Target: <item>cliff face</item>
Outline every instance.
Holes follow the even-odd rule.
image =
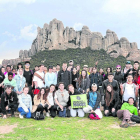
[[[130,60],[139,60],[140,58],[140,50],[138,50],[137,43],[133,42],[134,43],[130,43],[127,39],[128,38],[123,37],[119,40],[116,33],[110,30],[106,30],[106,36],[103,37],[101,33],[97,32],[91,32],[87,26],[83,26],[82,30],[80,31],[76,31],[72,28],[66,27],[65,29],[62,22],[56,19],[53,19],[49,24],[45,23],[43,28],[38,27],[37,30],[38,33],[31,46],[31,49],[27,50],[20,50],[19,55],[19,59],[23,59],[27,58],[28,59],[32,56],[36,54],[37,52],[45,50],[51,50],[55,49],[60,50],[64,50],[68,48],[85,48],[89,46],[93,50],[98,50],[103,49],[109,53],[111,57],[118,57],[120,54]]]

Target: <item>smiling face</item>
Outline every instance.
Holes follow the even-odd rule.
[[[116,69],[117,72],[120,72],[121,70],[120,66],[119,68],[118,66]]]
[[[42,96],[45,92],[45,90],[43,89],[41,89],[41,94]]]
[[[128,101],[129,104],[132,105],[134,104],[134,101],[131,97]]]
[[[92,86],[92,90],[93,92],[97,91],[97,86],[93,85],[95,86]]]
[[[69,87],[69,91],[72,92],[74,91],[74,88],[71,84]]]
[[[55,88],[56,87],[52,85],[51,87],[50,85],[50,91],[51,93],[54,92]]]
[[[113,91],[112,90],[110,86],[107,86],[107,91],[109,92]]]

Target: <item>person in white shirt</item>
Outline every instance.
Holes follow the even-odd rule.
[[[40,88],[44,87],[44,78],[45,76],[43,70],[44,72],[44,66],[42,63],[39,67],[39,71],[35,72],[34,74],[33,81],[35,85],[35,88]]]
[[[133,81],[133,75],[131,74],[130,73],[127,77],[127,82],[122,85],[121,83],[120,85],[121,91],[120,92],[122,96],[122,101],[123,103],[129,101],[127,100],[131,97],[134,98],[135,102],[134,105],[136,105],[136,99],[138,95],[138,92],[139,86],[134,84]]]

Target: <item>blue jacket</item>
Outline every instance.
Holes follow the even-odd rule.
[[[25,86],[26,82],[26,81],[25,77],[22,77],[22,78],[18,75],[17,74],[14,78],[15,82],[16,80],[16,85],[15,90],[18,91],[22,91]]]

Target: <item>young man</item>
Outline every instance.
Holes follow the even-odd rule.
[[[16,93],[12,91],[12,87],[10,85],[6,85],[8,86],[5,86],[5,91],[1,96],[1,107],[3,115],[3,118],[7,118],[7,115],[8,111],[11,111],[11,116],[13,117],[14,116],[14,112],[15,112],[18,106],[17,100],[18,102],[17,94]]]
[[[122,124],[121,122],[120,127],[122,127],[126,128],[130,126],[130,125],[134,125],[135,123],[136,122],[132,122],[131,119],[132,114],[137,115],[138,115],[137,108],[133,105],[134,103],[134,99],[135,98],[131,97],[128,99],[128,103],[125,102],[125,104],[124,102],[121,108],[122,109],[117,111],[117,116],[119,119],[123,119]]]
[[[56,104],[59,106],[59,117],[66,117],[66,113],[68,118],[69,116],[70,118],[70,112],[71,111],[67,110],[67,105],[69,98],[69,94],[67,90],[65,89],[64,88],[64,83],[62,82],[60,82],[58,88],[59,86],[59,91],[58,89],[55,93],[55,98],[54,96]]]
[[[110,83],[113,87],[113,90],[117,92],[118,93],[119,93],[119,89],[118,82],[115,80],[114,79],[113,73],[109,73],[108,75],[108,79],[103,81],[102,86],[103,92],[105,93],[107,87]]]
[[[16,86],[16,82],[13,78],[13,73],[11,72],[8,73],[8,78],[5,78],[4,83],[3,81],[4,86],[9,85],[13,88],[11,89],[14,89],[15,93],[17,91]]]
[[[124,76],[125,77],[126,77],[130,74],[132,74],[133,78],[134,78],[134,77],[137,73],[139,66],[139,62],[137,61],[135,61],[132,69],[131,67],[126,73]]]
[[[49,66],[48,71],[45,75],[45,87],[48,86],[48,87],[52,84],[56,85],[57,83],[57,78],[55,73],[53,73],[53,66]]]
[[[32,104],[32,100],[30,95],[26,93],[30,92],[29,91],[29,87],[24,87],[23,92],[23,93],[18,96],[19,100],[18,112],[19,111],[20,112],[19,117],[22,119],[25,114],[26,116],[26,118],[31,118]]]
[[[58,72],[57,83],[60,84],[58,83],[63,82],[64,83],[64,87],[67,88],[68,85],[71,84],[71,76],[69,71],[67,71],[67,63],[63,63],[62,68],[63,69]]]
[[[33,73],[30,69],[30,63],[31,62],[27,61],[25,63],[25,69],[23,75],[25,77],[27,85],[30,87],[33,87],[32,79],[33,77]]]
[[[34,75],[33,81],[35,84],[35,88],[40,88],[44,87],[44,81],[45,75],[43,71],[44,71],[44,66],[42,63],[39,67],[39,71],[35,72]]]
[[[4,74],[6,79],[8,77],[8,73],[11,72],[11,65],[7,65],[6,68],[6,72]]]
[[[88,99],[88,106],[84,108],[83,109],[85,113],[96,113],[94,114],[99,115],[97,116],[101,119],[103,116],[100,110],[101,95],[100,94],[97,90],[97,84],[93,83],[95,84],[92,84],[91,89],[92,87],[92,91],[88,93],[87,97]]]
[[[60,70],[60,64],[57,64],[56,67],[56,69],[57,75]]]
[[[130,73],[127,77],[127,82],[122,85],[121,83],[120,85],[121,91],[120,92],[122,96],[122,101],[123,103],[129,101],[127,100],[131,97],[133,97],[135,101],[135,106],[136,104],[136,97],[138,96],[138,92],[139,86],[136,86],[133,82],[133,75],[131,74]]]

